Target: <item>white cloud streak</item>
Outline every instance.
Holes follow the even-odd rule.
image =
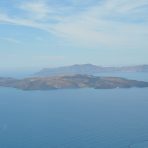
[[[22,44],[20,43],[22,42],[17,39],[4,37],[2,38],[0,38],[0,40],[6,41],[10,43],[18,44]]]
[[[19,8],[26,12],[26,14],[23,18],[5,15],[0,14],[0,23],[6,23],[16,25],[20,25],[30,27],[47,31],[57,36],[73,42],[73,44],[77,44],[83,46],[98,47],[98,45],[104,45],[109,47],[113,47],[128,46],[134,48],[138,48],[142,46],[148,46],[148,44],[146,40],[148,36],[148,11],[143,11],[143,7],[148,7],[148,0],[142,0],[138,1],[136,0],[106,0],[101,3],[97,5],[89,7],[87,9],[74,14],[68,15],[63,15],[65,6],[63,8],[51,7],[44,1],[38,1],[37,3],[33,2],[27,2],[22,4]],[[57,13],[60,9],[61,13]],[[70,8],[66,9],[66,11]],[[54,23],[51,21],[55,21]]]
[[[35,1],[33,2],[26,2],[22,3],[19,7],[21,7],[19,8],[26,12],[30,17],[31,15],[31,18],[36,20],[47,19],[49,16],[49,14],[55,12],[50,8],[49,7],[44,1]]]

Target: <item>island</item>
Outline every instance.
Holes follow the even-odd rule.
[[[148,65],[140,65],[130,66],[114,67],[107,67],[99,66],[91,64],[76,64],[74,65],[61,67],[53,68],[45,68],[34,74],[36,76],[52,76],[65,75],[80,74],[85,75],[83,74],[90,75],[99,75],[99,73],[108,73],[112,72],[110,73],[123,72],[143,72],[147,73],[148,71]]]
[[[148,82],[133,80],[129,80],[124,78],[118,77],[102,77],[90,75],[82,75],[79,74],[75,75],[70,75],[64,76],[66,75],[60,76],[42,77],[31,77],[22,79],[6,78],[1,77],[0,80],[0,86],[2,87],[6,87],[17,88],[23,90],[44,90],[63,89],[82,88],[86,88],[103,89],[123,88],[128,88],[137,87],[139,88],[148,87]]]

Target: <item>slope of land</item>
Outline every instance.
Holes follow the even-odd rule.
[[[84,74],[91,75],[107,72],[148,72],[148,65],[129,66],[121,67],[103,67],[90,64],[84,64],[80,65],[75,65],[62,67],[54,68],[47,68],[43,69],[35,74],[37,76],[49,76],[62,75],[79,74]]]
[[[60,89],[79,88],[86,88],[105,89],[122,88],[141,87],[148,87],[148,82],[132,80],[130,80],[118,77],[99,77],[88,75],[72,75],[68,76],[63,76],[45,77],[34,77],[22,79],[4,78],[0,78],[0,86],[16,88],[24,90],[41,90]]]

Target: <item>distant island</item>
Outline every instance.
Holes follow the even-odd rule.
[[[0,86],[5,87],[17,88],[23,90],[43,90],[62,89],[81,88],[85,88],[104,89],[122,88],[126,88],[139,87],[139,88],[148,87],[148,82],[132,80],[130,80],[118,77],[101,77],[89,75],[82,75],[78,74],[76,75],[60,76],[42,77],[32,77],[23,79],[5,78],[1,77],[0,80]]]
[[[75,64],[77,65],[68,66],[53,68],[45,68],[40,71],[36,73],[35,72],[35,76],[54,76],[65,75],[80,74],[85,75],[83,74],[90,75],[96,75],[100,73],[117,72],[148,72],[148,65],[143,65],[131,66],[115,67],[105,67],[89,64]]]

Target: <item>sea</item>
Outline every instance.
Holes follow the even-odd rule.
[[[40,91],[24,91],[12,88],[8,88],[0,87],[0,148],[148,148],[148,88],[109,89],[108,90],[100,89],[76,89]],[[148,73],[142,73],[115,73],[99,74],[102,76],[116,76],[139,80],[148,81]]]

